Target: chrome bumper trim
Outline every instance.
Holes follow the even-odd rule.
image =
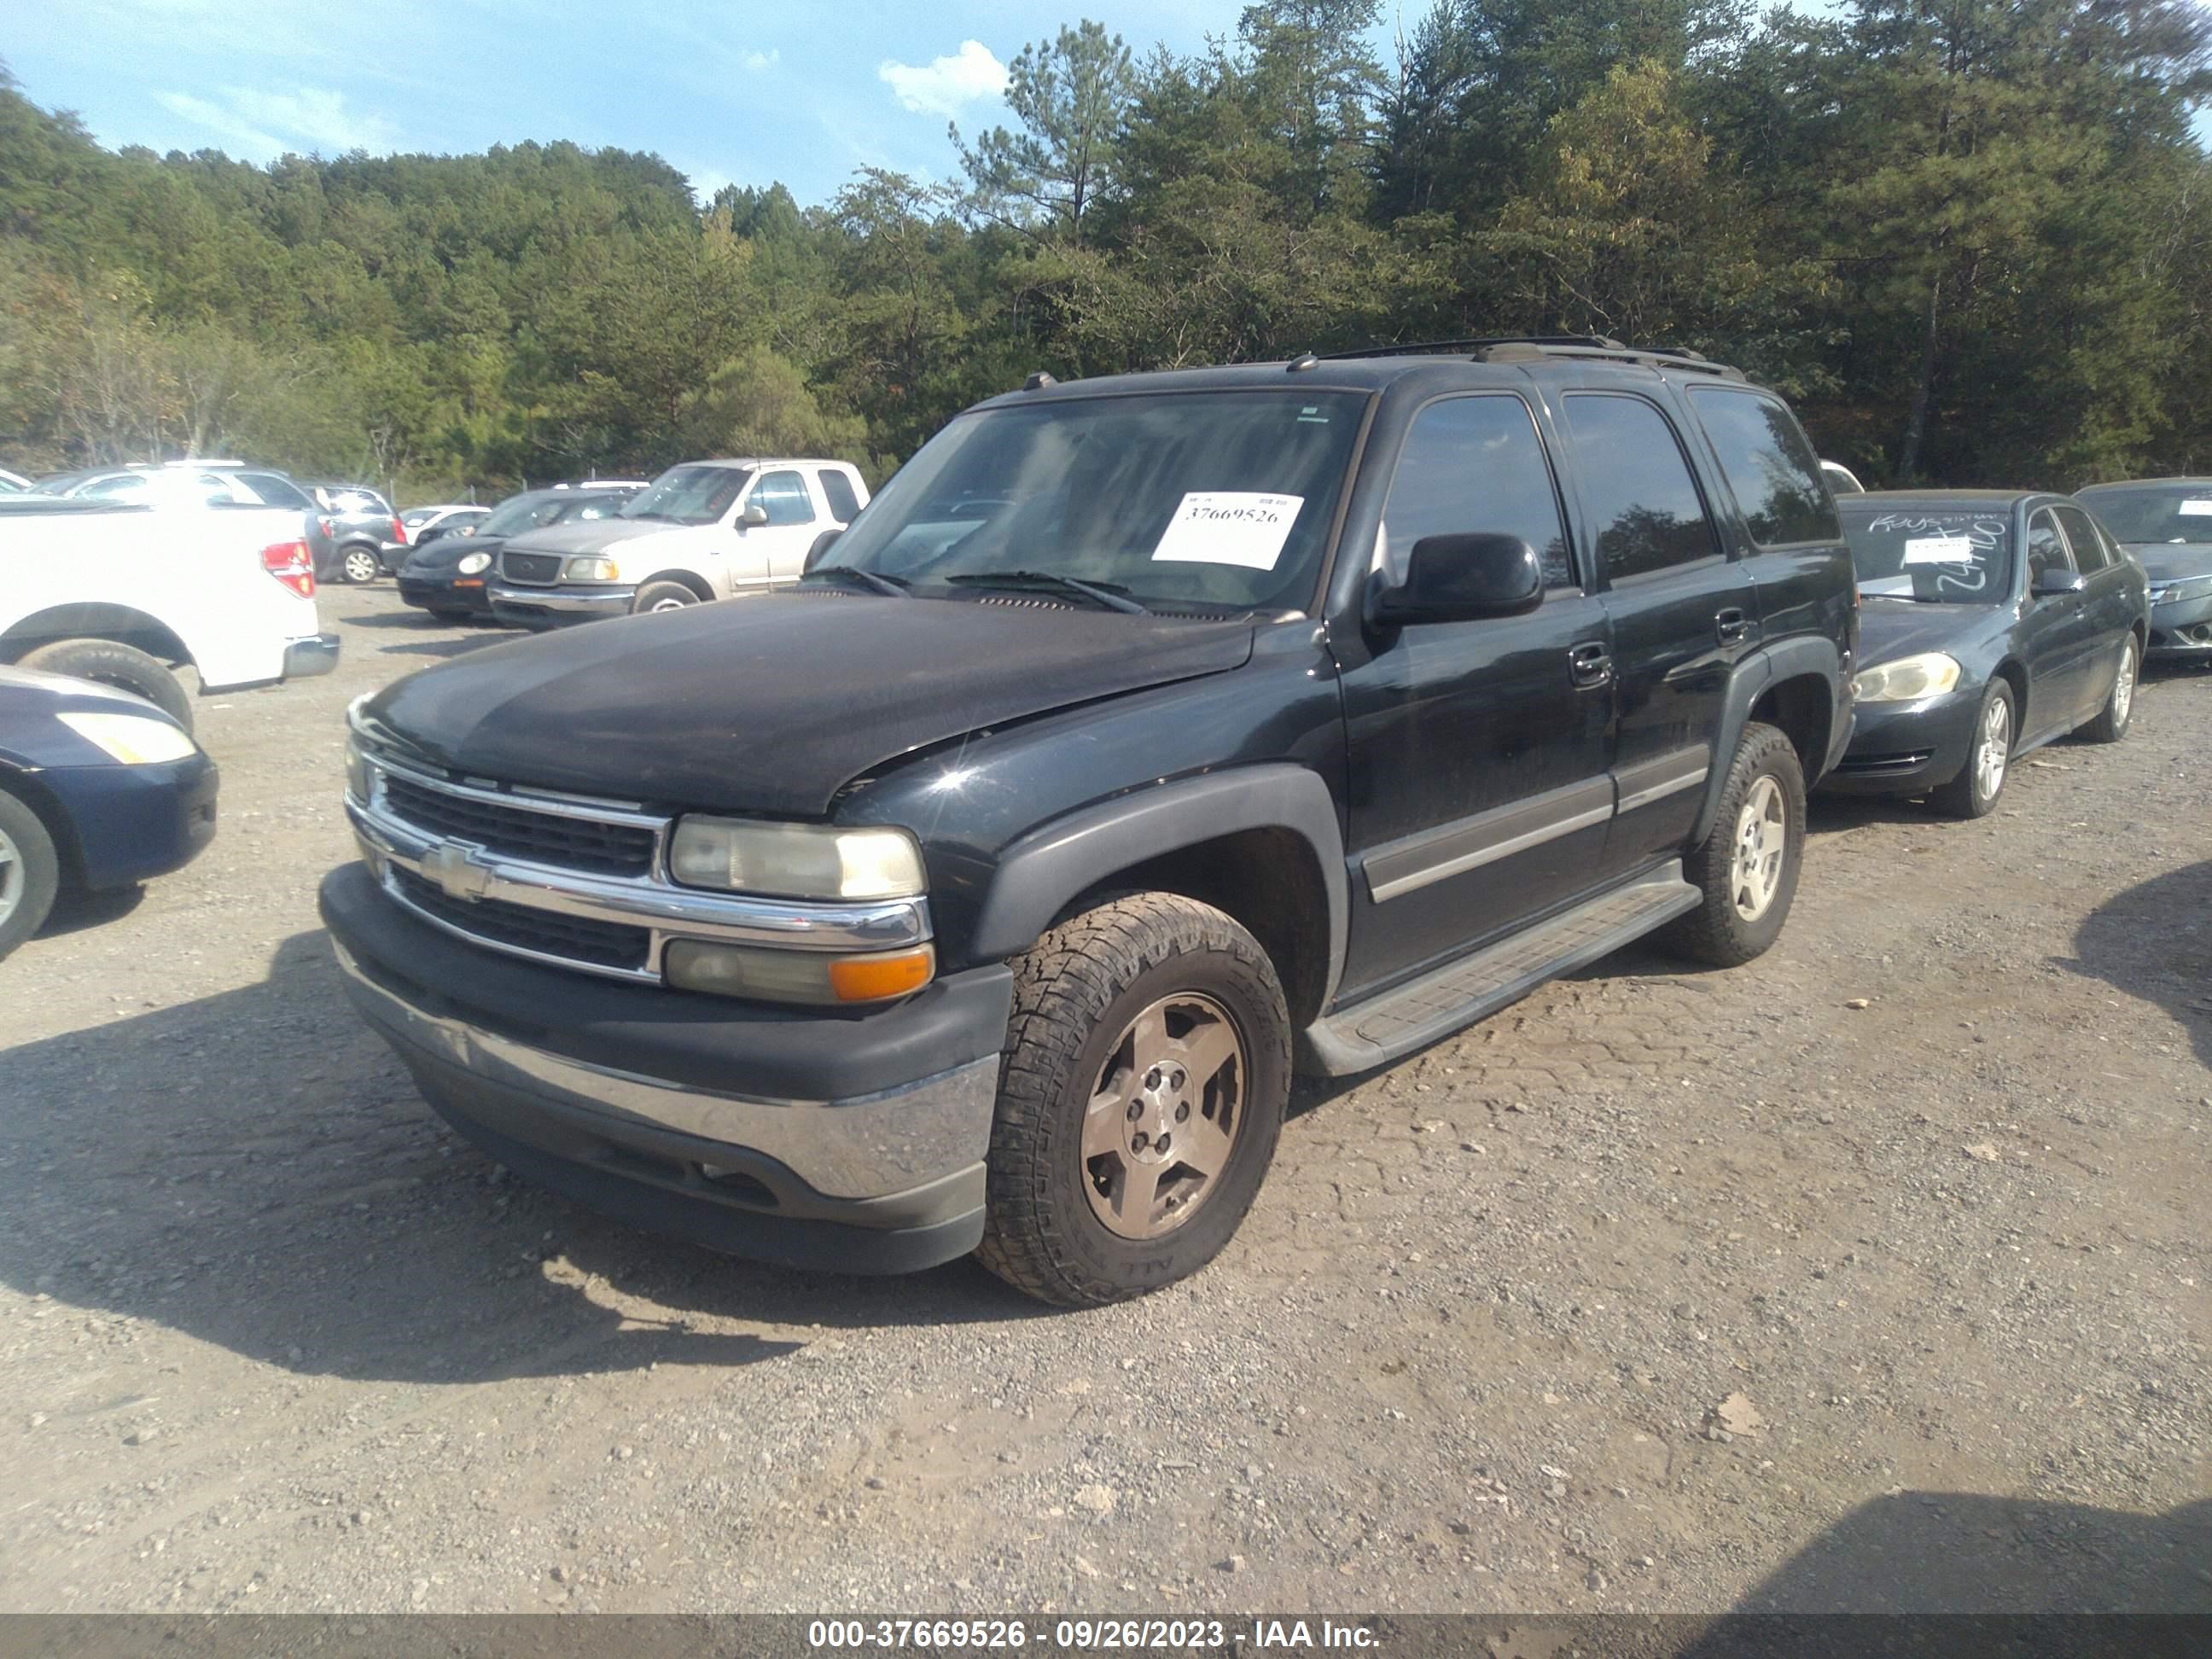
[[[486,588],[490,602],[528,605],[561,615],[608,617],[630,614],[636,591],[635,586],[610,588],[587,588],[556,586],[537,587],[520,584],[509,586],[507,579]]]
[[[560,1056],[414,1006],[368,976],[342,945],[336,956],[357,1008],[397,1047],[465,1070],[485,1082],[562,1109],[690,1136],[775,1158],[817,1192],[835,1198],[865,1199],[902,1191],[977,1164],[988,1150],[998,1080],[998,1060],[988,1056],[877,1094],[840,1100],[789,1100],[696,1091]]]

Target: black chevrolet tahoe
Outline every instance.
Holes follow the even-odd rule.
[[[346,805],[363,857],[326,878],[320,900],[353,1000],[457,1128],[517,1173],[633,1222],[766,1261],[856,1271],[917,1270],[970,1252],[1023,1290],[1060,1304],[1097,1304],[1165,1285],[1203,1267],[1237,1229],[1273,1158],[1295,1069],[1340,1076],[1387,1065],[1647,933],[1708,963],[1748,963],[1778,935],[1798,881],[1807,793],[1849,741],[1857,615],[1851,562],[1814,454],[1783,400],[1705,359],[1590,341],[1485,341],[1056,385],[1043,375],[951,421],[788,591],[501,646],[409,676],[354,708]]]

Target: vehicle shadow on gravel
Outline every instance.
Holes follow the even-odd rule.
[[[168,1008],[137,1013],[0,1052],[0,1280],[26,1297],[158,1325],[284,1370],[362,1380],[449,1384],[615,1372],[669,1365],[740,1366],[779,1359],[826,1335],[1052,1316],[966,1261],[903,1279],[781,1273],[632,1230],[510,1178],[437,1120],[397,1061],[344,1004],[327,939],[318,930],[283,940],[262,983]]]
[[[2212,1068],[2212,860],[2163,874],[2118,894],[2092,913],[2075,933],[2075,957],[2062,960],[2063,967],[2159,1006],[2187,1030],[2200,1063]]]
[[[463,638],[450,640],[433,640],[378,646],[376,649],[380,654],[452,659],[465,655],[489,647],[525,637],[520,634],[509,632],[486,632]]]

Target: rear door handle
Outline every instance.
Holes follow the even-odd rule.
[[[1571,676],[1577,687],[1595,688],[1609,684],[1613,669],[1606,646],[1597,642],[1586,642],[1571,647],[1569,653]]]
[[[1719,641],[1725,644],[1741,641],[1747,635],[1750,625],[1745,611],[1740,608],[1729,607],[1718,611],[1715,618],[1716,634]]]

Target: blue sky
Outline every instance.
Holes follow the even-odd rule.
[[[532,137],[655,151],[687,173],[703,197],[723,183],[786,182],[804,203],[823,201],[864,164],[943,179],[957,170],[945,123],[957,118],[964,133],[1006,118],[996,89],[1006,63],[1025,44],[1085,14],[1082,0],[1066,9],[994,0],[896,0],[611,6],[559,0],[386,0],[374,7],[309,0],[72,0],[15,11],[0,52],[33,102],[77,112],[102,143],[190,150],[210,147],[257,162],[286,151],[470,151]],[[1088,9],[1142,54],[1158,40],[1187,51],[1233,28],[1243,0],[1091,0]]]

